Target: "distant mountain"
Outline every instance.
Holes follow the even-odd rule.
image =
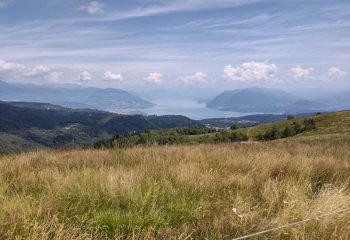
[[[337,96],[337,100],[340,101],[345,104],[349,106],[350,104],[350,91],[347,91],[342,93],[338,95]]]
[[[321,101],[327,103],[328,106],[331,106],[336,110],[350,109],[350,91],[343,91],[343,92],[335,94],[333,94],[318,100],[319,101]]]
[[[84,146],[92,143],[97,140],[108,138],[116,134],[128,133],[128,132],[144,130],[154,130],[168,128],[202,126],[201,124],[188,118],[181,116],[161,116],[163,117],[152,116],[132,115],[134,116],[115,114],[113,113],[87,109],[75,110],[49,104],[39,103],[13,103],[0,102],[0,153],[12,151],[19,151],[41,147],[43,148],[60,147]]]
[[[241,89],[223,92],[212,100],[207,103],[207,107],[222,110],[238,112],[249,112],[268,113],[291,114],[300,114],[322,112],[327,112],[345,110],[350,108],[350,92],[337,93],[324,98],[312,101],[298,98],[293,95],[281,90],[253,87],[254,88]]]
[[[298,99],[292,95],[284,91],[276,89],[272,89],[253,87],[254,88],[241,89],[226,91],[222,93],[207,103],[207,107],[221,110],[241,112],[282,112],[284,107],[294,103]]]
[[[108,89],[90,88],[77,88],[79,87],[71,88],[47,86],[41,86],[30,84],[14,84],[0,81],[0,100],[4,101],[41,102],[55,104],[70,108],[86,108],[115,111],[127,109],[142,109],[154,106],[154,104],[128,92],[122,90],[109,88]]]
[[[285,107],[284,113],[285,112],[291,114],[299,113],[316,112],[320,111],[324,111],[329,108],[328,107],[327,105],[319,102],[304,100],[300,100],[296,102]]]

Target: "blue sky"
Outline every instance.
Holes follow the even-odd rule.
[[[298,0],[281,0],[277,1],[257,0],[104,0],[95,1],[75,0],[0,0],[0,78],[11,82],[48,83],[76,83],[81,85],[133,89],[139,89],[182,86],[224,89],[252,86],[265,86],[283,88],[350,88],[350,1]]]

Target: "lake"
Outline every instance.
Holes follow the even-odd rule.
[[[198,101],[190,99],[156,99],[151,101],[157,105],[153,107],[148,109],[144,109],[141,111],[149,115],[182,115],[190,118],[196,120],[211,118],[221,118],[238,117],[255,113],[242,113],[227,111],[222,111],[211,109],[206,107],[205,103],[199,103]]]

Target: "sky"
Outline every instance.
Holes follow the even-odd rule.
[[[138,91],[147,89],[174,88],[185,88],[230,89],[257,86],[291,89],[324,88],[350,89],[350,0],[334,0],[169,0],[99,0],[95,1],[75,0],[0,0],[0,79],[10,82],[41,84],[79,84],[83,86],[112,87]]]

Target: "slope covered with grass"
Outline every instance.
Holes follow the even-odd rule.
[[[187,128],[181,128],[161,130],[154,130],[142,132],[133,132],[128,134],[116,135],[114,137],[97,142],[93,145],[97,148],[114,148],[129,147],[143,145],[163,145],[200,144],[223,143],[232,142],[255,141],[265,141],[290,138],[300,140],[304,138],[307,140],[311,138],[317,139],[338,138],[350,138],[350,111],[343,111],[334,113],[322,114],[300,118],[293,119],[254,126],[252,127],[233,130],[226,130],[222,129],[218,130],[213,129]]]
[[[322,212],[327,212],[348,207],[350,202],[350,140],[338,141],[334,139],[325,141],[311,140],[307,142],[283,141],[186,146],[137,147],[125,149],[40,152],[27,153],[0,157],[0,238],[7,239],[183,239],[229,239],[312,217]],[[334,217],[323,218],[319,221],[265,235],[258,239],[349,239],[350,225],[350,214],[341,214]],[[236,214],[231,210],[237,208]]]
[[[294,119],[255,126],[247,129],[238,130],[247,133],[250,139],[254,140],[260,134],[262,134],[274,127],[278,129],[281,133],[286,126],[291,127],[295,121],[301,125],[305,119],[313,119],[317,125],[315,130],[305,132],[296,136],[296,138],[309,137],[318,138],[322,138],[345,137],[350,137],[350,111],[343,111],[339,112],[331,113],[316,115],[311,117],[301,118]]]
[[[313,217],[321,213],[326,213],[350,207],[350,111],[313,116],[317,129],[304,132],[292,137],[277,141],[231,143],[171,146],[140,146],[100,150],[42,151],[12,155],[0,155],[0,239],[229,239]],[[324,218],[303,225],[266,234],[255,239],[350,239],[350,212]],[[232,132],[246,132],[251,139],[273,127],[280,130],[297,122],[303,123],[304,119],[295,119],[287,121],[263,125],[247,129],[240,129]],[[217,134],[209,132],[201,135],[202,129],[193,129],[198,135],[187,135],[193,141],[203,143]],[[175,131],[168,130],[170,135]]]

